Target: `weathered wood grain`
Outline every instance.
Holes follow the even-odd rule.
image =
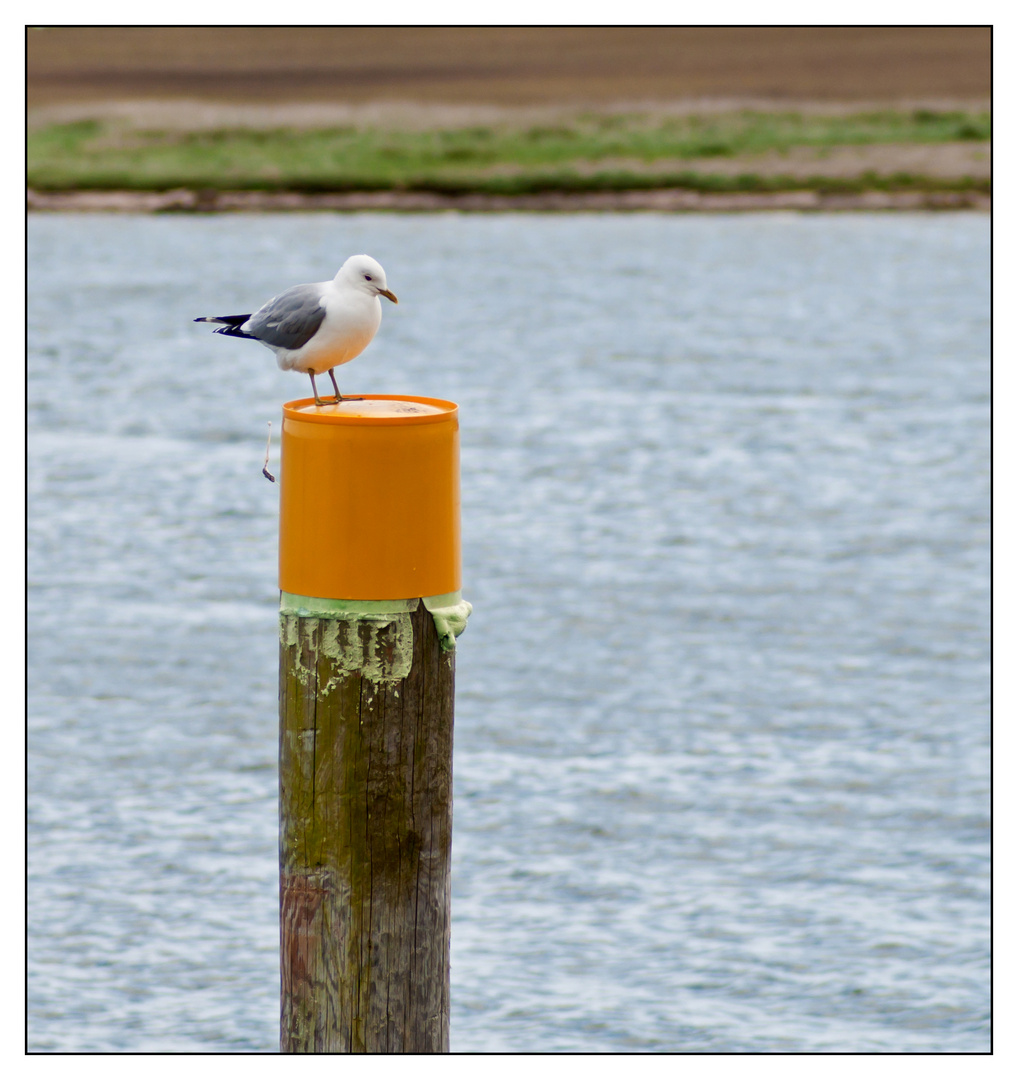
[[[339,620],[283,616],[280,652],[280,745],[281,1051],[286,1052],[440,1052],[449,1050],[449,958],[454,652],[442,653],[432,617],[421,604],[413,614]],[[400,655],[412,631],[412,661],[408,675]]]

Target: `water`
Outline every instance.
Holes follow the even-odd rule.
[[[448,397],[462,404],[465,594],[476,607],[458,654],[451,1041],[455,1051],[986,1051],[988,1044],[988,221],[983,216],[298,216],[218,217],[33,217],[30,221],[30,1049],[274,1051],[278,1035],[276,832],[276,490],[260,474],[267,420],[309,387],[256,344],[213,337],[193,316],[247,310],[288,284],[329,276],[347,254],[365,249],[381,260],[400,299],[367,354],[339,372],[342,390]]]

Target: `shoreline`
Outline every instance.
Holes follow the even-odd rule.
[[[54,192],[27,190],[27,211],[31,212],[126,213],[197,213],[360,212],[371,211],[426,213],[449,212],[482,213],[529,212],[630,212],[719,213],[774,211],[828,212],[857,211],[992,211],[992,196],[981,191],[870,191],[848,194],[798,190],[778,192],[712,193],[678,189],[664,189],[587,192],[550,192],[508,196],[477,193],[453,195],[419,191],[344,192],[311,194],[291,191],[236,191],[178,188],[166,191],[116,191],[78,190]]]

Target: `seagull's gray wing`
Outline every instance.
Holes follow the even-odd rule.
[[[272,299],[250,317],[243,327],[248,334],[272,347],[293,350],[304,346],[317,331],[325,316],[325,310],[320,303],[321,289],[318,285],[307,284],[292,287]]]

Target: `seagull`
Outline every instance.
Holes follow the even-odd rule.
[[[381,321],[380,295],[397,304],[397,297],[387,287],[385,271],[376,260],[364,253],[347,258],[333,280],[294,286],[274,297],[252,314],[197,318],[193,321],[222,324],[214,333],[257,340],[274,352],[280,369],[304,372],[310,376],[316,407],[330,404],[319,397],[314,376],[327,371],[335,389],[335,403],[343,401],[332,369],[357,357],[374,338]]]

